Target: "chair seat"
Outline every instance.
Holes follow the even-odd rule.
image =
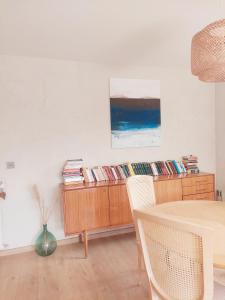
[[[214,268],[214,281],[221,285],[225,286],[225,271],[224,269]]]
[[[225,300],[225,270],[222,269],[214,268],[214,300]]]
[[[214,295],[213,300],[225,300],[225,286],[220,284],[216,282],[214,282]]]

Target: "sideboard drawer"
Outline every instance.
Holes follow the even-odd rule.
[[[214,189],[214,185],[212,184],[199,184],[195,186],[183,187],[183,193],[184,197],[186,195],[191,195],[195,194],[204,193],[212,192]]]
[[[182,181],[182,186],[185,187],[196,186],[203,185],[214,184],[214,176],[210,175],[206,176],[187,178],[183,178]]]
[[[189,195],[199,194],[213,192],[214,190],[214,177],[212,176],[200,176],[202,177],[186,178],[182,179],[182,188],[183,194],[184,196]]]
[[[215,197],[214,192],[209,192],[211,193],[206,193],[191,195],[187,195],[183,197],[183,200],[215,200]]]

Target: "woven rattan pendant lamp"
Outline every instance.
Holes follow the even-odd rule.
[[[191,66],[192,74],[197,76],[201,81],[212,82],[225,82],[225,19],[223,19],[210,24],[196,34],[194,36],[192,40],[191,57]]]

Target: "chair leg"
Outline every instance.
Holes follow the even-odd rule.
[[[83,238],[82,233],[83,232],[79,233],[79,243],[82,243],[83,242]]]
[[[141,242],[137,240],[136,243],[137,247],[138,261],[138,271],[139,275],[138,273],[139,278],[138,279],[138,285],[141,285],[142,268],[142,259],[143,261],[142,251],[140,243]]]
[[[140,241],[137,240],[136,242],[137,246],[138,258],[138,269],[141,270],[142,268],[142,261],[143,257],[142,256],[142,252],[141,248]]]
[[[87,258],[88,254],[88,235],[86,229],[84,232],[83,230],[83,234],[84,246],[85,258]]]

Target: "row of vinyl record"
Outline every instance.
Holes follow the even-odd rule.
[[[126,163],[117,165],[109,166],[99,166],[91,168],[87,167],[83,167],[82,171],[83,171],[84,180],[87,182],[121,180],[125,179],[130,176],[135,175],[150,175],[154,176],[163,175],[170,175],[177,174],[186,173],[187,171],[182,161],[179,162],[175,160],[169,160],[167,161],[148,162],[134,163]]]

